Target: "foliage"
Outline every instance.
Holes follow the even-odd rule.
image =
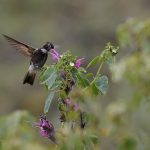
[[[108,43],[104,49],[100,54],[90,61],[86,68],[80,67],[84,62],[85,58],[76,59],[78,58],[73,55],[68,51],[60,55],[55,51],[51,52],[52,58],[54,62],[51,66],[43,68],[40,77],[40,83],[48,89],[49,93],[45,103],[44,111],[45,115],[47,113],[51,103],[54,96],[58,99],[58,106],[60,113],[60,120],[62,124],[62,128],[58,129],[59,130],[58,134],[56,133],[57,138],[57,143],[59,143],[61,149],[92,149],[95,147],[99,147],[98,141],[100,140],[99,135],[93,130],[89,128],[85,129],[88,124],[92,124],[92,121],[98,121],[93,114],[86,109],[86,105],[92,102],[92,96],[97,96],[100,94],[106,94],[108,87],[108,79],[106,75],[101,75],[100,71],[104,63],[108,64],[112,64],[116,54],[118,53],[119,47],[116,48],[109,43]],[[92,66],[97,65],[99,66],[96,74],[90,73],[86,70]],[[100,127],[98,123],[96,127],[95,125],[95,129]],[[68,143],[68,139],[73,140]],[[75,96],[75,90],[78,93]],[[98,102],[95,100],[94,105]],[[65,136],[66,138],[61,139]],[[87,95],[88,93],[88,99]],[[63,131],[66,130],[66,132]],[[75,143],[74,144],[69,143]],[[89,99],[91,100],[86,100]]]
[[[51,149],[70,150],[75,149],[80,150],[102,149],[107,150],[111,149],[124,150],[136,150],[149,149],[150,130],[149,126],[150,122],[149,114],[150,108],[149,102],[150,80],[149,74],[150,70],[149,60],[150,52],[150,24],[149,20],[144,22],[130,18],[127,22],[119,26],[117,34],[120,48],[123,56],[117,63],[113,64],[115,56],[118,52],[118,47],[115,47],[108,43],[102,52],[92,59],[87,66],[83,67],[85,59],[81,58],[79,59],[70,52],[66,52],[58,55],[52,65],[44,67],[41,72],[40,79],[40,84],[46,88],[49,94],[45,102],[44,112],[46,116],[50,108],[52,100],[57,99],[57,104],[60,114],[60,124],[57,128],[54,124],[55,130],[55,134],[50,131],[50,127],[53,128],[46,118],[42,116],[40,122],[36,123],[42,133],[46,133],[50,134],[56,138],[56,143],[45,145],[38,143],[38,148],[44,146],[40,149],[47,147]],[[113,81],[122,84],[122,90],[120,96],[115,99],[111,99],[103,104],[102,98],[108,89],[108,77],[100,72],[104,64],[108,64],[111,70],[113,77]],[[3,140],[11,143],[8,139],[14,137],[11,135],[6,135],[12,133],[7,126],[12,125],[17,113],[5,118],[1,118],[0,123],[1,131],[0,129],[1,146],[3,149],[4,145]],[[19,133],[19,136],[23,134],[23,138],[27,136],[31,136],[29,125],[23,133]],[[22,123],[20,126],[20,121],[17,121],[17,125],[13,126],[13,128],[18,127],[13,132],[17,132],[25,126]],[[96,74],[89,72],[90,68],[94,67],[98,66]],[[27,137],[25,141],[30,141],[35,144],[36,139]],[[120,89],[115,88],[114,92],[118,90],[120,91]],[[17,114],[22,116],[22,112]],[[23,142],[22,135],[20,141]],[[44,125],[46,122],[47,128]]]
[[[109,60],[113,60],[118,51],[118,48],[116,48],[109,43],[108,43],[100,55],[96,57],[97,61],[95,61],[95,58],[89,63],[86,68],[81,67],[84,62],[85,58],[81,58],[79,59],[68,51],[61,55],[55,50],[51,51],[51,55],[53,60],[53,65],[43,67],[41,72],[40,79],[40,84],[44,86],[48,90],[49,94],[45,101],[44,113],[47,114],[54,96],[58,99],[58,107],[60,114],[61,128],[57,129],[56,134],[53,126],[46,118],[47,117],[42,115],[39,122],[32,123],[32,125],[39,128],[41,136],[46,137],[50,140],[56,144],[58,144],[60,149],[92,149],[97,146],[99,139],[99,135],[92,129],[88,128],[88,124],[92,124],[92,120],[95,122],[97,118],[90,112],[86,109],[86,105],[92,102],[92,95],[106,94],[108,87],[108,79],[106,75],[101,75],[100,72],[102,67],[104,63],[113,62]],[[5,118],[0,125],[2,129],[4,125],[5,126],[13,125],[12,121],[15,117],[16,121],[15,126],[13,132],[20,132],[20,129],[25,127],[20,123],[24,115],[29,121],[27,112],[17,112],[10,116]],[[96,74],[90,73],[85,69],[89,68],[96,64],[99,65],[98,70]],[[10,132],[9,127],[6,130],[2,130],[1,139],[6,140],[2,135],[7,135],[6,132]],[[19,149],[21,145],[15,145],[14,148]],[[7,136],[11,139],[12,134]],[[87,99],[86,97],[89,92],[89,96]],[[30,138],[27,137],[27,143]],[[11,146],[4,149],[10,149]],[[68,139],[70,139],[70,141],[68,144]],[[90,101],[86,100],[90,98]],[[27,132],[31,130],[29,128]],[[22,142],[25,139],[21,139]],[[3,147],[3,141],[2,143],[2,149]],[[98,123],[95,127],[99,125]],[[22,130],[20,134],[18,135],[22,134]],[[31,142],[34,143],[34,141]],[[40,144],[39,147],[40,150]]]
[[[124,120],[128,121],[128,130],[126,127],[126,131],[130,132],[130,135],[132,132],[132,136],[131,141],[135,141],[136,149],[149,149],[150,145],[148,142],[150,137],[150,130],[149,126],[150,118],[148,117],[150,114],[149,109],[150,111],[149,99],[150,95],[149,90],[150,92],[150,75],[149,77],[150,69],[150,33],[150,20],[142,21],[140,21],[136,19],[128,19],[127,22],[119,26],[117,34],[119,43],[122,50],[125,55],[116,64],[112,66],[113,79],[117,82],[126,83],[126,86],[124,83],[124,88],[123,95],[127,95],[124,97],[122,97],[126,106],[130,113],[128,114],[128,118]]]
[[[31,128],[32,121],[34,120],[34,117],[30,115],[27,111],[17,111],[8,116],[2,117],[0,119],[0,149],[3,150],[26,150],[28,149],[47,150],[47,147],[43,144],[40,141],[37,137],[33,129],[34,128]],[[54,146],[52,145],[51,145],[52,147]]]
[[[78,59],[69,52],[65,52],[65,53],[59,56],[58,52],[57,54],[59,58],[60,57],[55,63],[48,67],[45,67],[41,73],[40,80],[41,84],[43,84],[50,92],[50,93],[47,98],[46,101],[44,109],[44,113],[47,113],[50,106],[50,104],[55,92],[58,96],[59,101],[60,100],[61,109],[66,106],[64,101],[67,99],[71,99],[69,95],[72,90],[73,92],[72,88],[75,87],[83,88],[83,91],[92,89],[95,94],[98,91],[97,95],[99,93],[105,94],[108,88],[108,80],[107,76],[101,75],[100,72],[101,68],[104,63],[110,63],[112,59],[114,59],[115,56],[118,52],[118,47],[116,48],[109,43],[108,43],[105,48],[100,55],[95,57],[87,66],[86,68],[92,67],[93,65],[98,64],[99,66],[98,70],[96,74],[90,73],[91,77],[92,75],[92,79],[88,77],[89,73],[86,70],[86,69],[80,66],[83,62],[85,58]],[[53,54],[52,57],[54,56]]]

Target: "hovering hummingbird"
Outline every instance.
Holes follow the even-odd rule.
[[[41,48],[34,48],[30,46],[16,40],[6,35],[3,35],[5,38],[10,44],[11,45],[18,51],[26,56],[31,58],[30,63],[30,65],[28,71],[25,76],[24,81],[23,79],[23,84],[27,83],[31,85],[33,85],[37,70],[41,69],[44,65],[46,61],[48,56],[48,52],[50,52],[50,50],[54,50],[54,45],[52,43],[48,42],[44,44]]]

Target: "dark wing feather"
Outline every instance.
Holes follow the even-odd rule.
[[[11,45],[17,50],[21,53],[25,55],[26,56],[27,56],[31,57],[33,53],[36,49],[30,46],[16,40],[6,35],[3,35],[5,38],[10,44]]]

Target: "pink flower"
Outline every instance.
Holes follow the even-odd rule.
[[[79,68],[81,64],[83,64],[85,58],[79,58],[81,59],[77,59],[75,63],[75,67],[78,69]]]
[[[56,143],[56,140],[54,136],[54,125],[53,127],[52,123],[49,122],[46,118],[46,116],[42,116],[41,115],[40,120],[41,121],[33,123],[33,126],[37,127],[38,128],[39,128],[40,135],[43,137],[49,138],[52,142]]]
[[[67,106],[71,106],[71,102],[69,98],[68,98],[64,100],[64,102]]]
[[[60,56],[58,52],[54,49],[51,49],[50,52],[51,56],[53,61],[57,62],[60,58]]]
[[[80,109],[79,105],[75,102],[71,102],[70,98],[68,98],[63,101],[65,105],[71,108],[75,111],[78,111]]]
[[[76,103],[73,104],[73,109],[74,111],[78,111],[79,109],[79,105]]]

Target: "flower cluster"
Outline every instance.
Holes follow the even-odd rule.
[[[65,93],[65,97],[60,97],[59,109],[60,113],[60,118],[61,122],[64,122],[69,120],[71,120],[67,118],[69,118],[72,112],[72,114],[74,114],[78,112],[79,112],[80,109],[78,103],[74,102],[70,100],[69,94],[71,91],[73,86],[76,84],[77,80],[76,74],[77,74],[79,69],[84,62],[84,58],[80,58],[78,59],[69,52],[66,52],[61,55],[55,50],[53,48],[50,53],[52,58],[52,59],[55,63],[56,68],[59,68],[59,76],[61,80],[62,84],[60,90],[64,92]],[[70,115],[68,115],[69,113]]]
[[[33,126],[39,128],[40,134],[43,138],[44,137],[49,138],[52,142],[56,143],[56,140],[54,135],[55,131],[54,130],[54,125],[53,127],[52,123],[49,122],[46,118],[46,116],[42,116],[41,115],[40,120],[41,121],[33,123]]]
[[[51,55],[51,57],[54,62],[58,62],[60,59],[61,58],[59,53],[54,49],[51,49],[50,53]],[[74,66],[78,69],[81,65],[82,64],[83,64],[85,58],[80,58],[76,60],[75,63],[75,64],[72,62],[70,62],[70,66]]]

